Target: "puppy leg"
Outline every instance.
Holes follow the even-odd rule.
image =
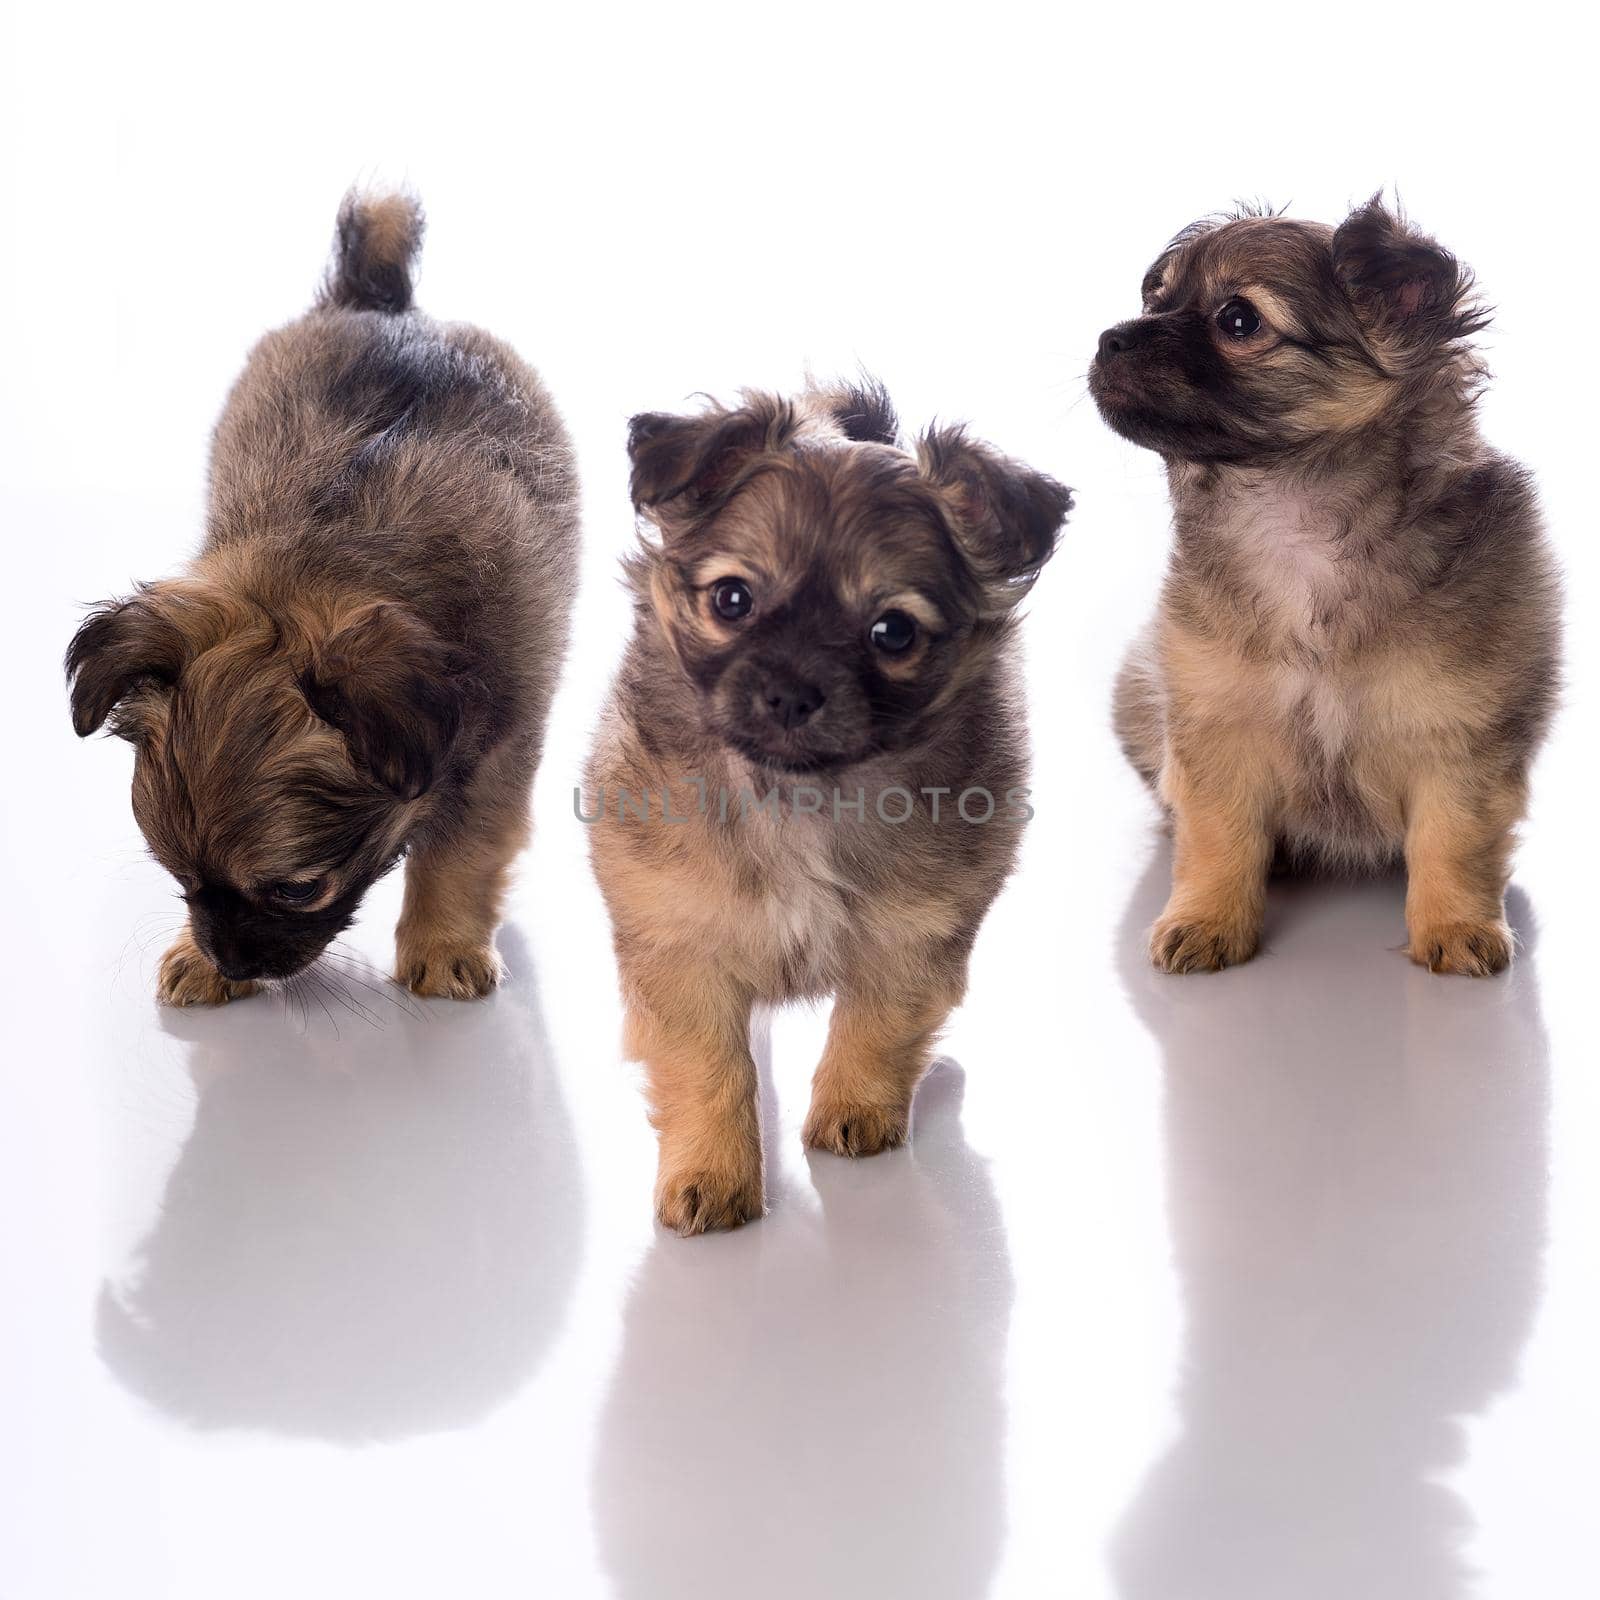
[[[933,1042],[955,999],[925,994],[895,997],[881,992],[840,993],[836,1000],[824,1055],[813,1080],[812,1102],[801,1136],[806,1146],[848,1156],[868,1156],[905,1143],[914,1091],[930,1062]]]
[[[513,797],[469,792],[466,814],[454,832],[439,841],[426,840],[408,856],[402,913],[396,930],[398,980],[419,996],[464,999],[483,998],[499,984],[505,970],[493,944],[513,861],[527,840],[530,825],[527,784],[507,783]]]
[[[1406,915],[1411,959],[1435,972],[1485,976],[1504,970],[1512,959],[1513,939],[1503,911],[1515,823],[1522,813],[1526,795],[1517,781],[1488,787],[1461,774],[1432,773],[1414,786],[1409,807],[1405,848],[1408,876]]]
[[[1246,961],[1256,952],[1264,913],[1266,879],[1271,857],[1270,780],[1267,771],[1242,739],[1211,733],[1202,756],[1188,760],[1171,751],[1162,775],[1163,796],[1172,809],[1174,824],[1174,870],[1171,897],[1151,931],[1149,947],[1153,963],[1172,974],[1217,970]]]
[[[713,969],[678,966],[673,971],[627,972],[626,1053],[645,1064],[652,1121],[660,1137],[655,1203],[658,1221],[685,1236],[736,1227],[763,1214],[763,1171],[756,1070],[749,1046],[750,996]]]
[[[162,1003],[177,1006],[200,1004],[221,1004],[233,999],[244,998],[256,993],[262,985],[254,981],[235,982],[224,978],[198,948],[190,926],[186,925],[162,958],[158,973],[157,998]]]

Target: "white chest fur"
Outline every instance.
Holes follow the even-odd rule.
[[[1230,501],[1221,530],[1234,558],[1239,575],[1251,590],[1264,619],[1300,641],[1313,646],[1337,624],[1340,607],[1348,597],[1348,572],[1340,549],[1337,509],[1302,492],[1267,483]]]
[[[1313,745],[1324,761],[1334,761],[1346,753],[1362,724],[1364,696],[1361,683],[1354,674],[1331,662],[1314,667],[1279,667],[1274,674],[1276,709],[1284,726],[1292,726]]]
[[[837,871],[834,855],[837,827],[831,815],[774,814],[763,811],[745,817],[740,830],[742,843],[757,859],[762,887],[755,912],[760,926],[750,932],[775,951],[799,983],[823,985],[849,929],[847,887]]]

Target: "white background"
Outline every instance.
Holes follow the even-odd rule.
[[[1567,7],[569,7],[13,7],[4,44],[0,526],[6,563],[5,1060],[0,1086],[0,1594],[12,1600],[115,1596],[934,1594],[1173,1600],[1579,1600],[1600,1588],[1591,1536],[1600,1408],[1592,953],[1594,713],[1592,45]],[[1039,801],[1022,871],[992,913],[946,1051],[966,1072],[935,1077],[912,1151],[853,1169],[801,1157],[795,1133],[825,1014],[776,1020],[773,1215],[738,1238],[683,1244],[650,1228],[651,1137],[618,1048],[614,971],[570,793],[627,622],[615,565],[633,537],[622,440],[630,413],[862,366],[884,378],[910,424],[950,416],[1078,487],[1079,505],[1027,623]],[[1406,966],[1396,885],[1282,891],[1259,963],[1223,979],[1157,980],[1136,953],[1165,871],[1151,807],[1115,752],[1104,710],[1119,650],[1150,610],[1167,540],[1159,464],[1105,431],[1083,389],[1097,331],[1136,310],[1139,275],[1169,235],[1195,216],[1253,196],[1329,221],[1383,184],[1474,268],[1497,307],[1485,431],[1536,469],[1571,594],[1568,709],[1541,767],[1517,883],[1525,955],[1513,977],[1475,987]],[[517,982],[485,1007],[301,1015],[270,1000],[176,1020],[149,993],[174,906],[127,813],[128,752],[71,736],[58,662],[81,605],[176,568],[199,538],[208,430],[253,338],[307,306],[342,191],[354,180],[404,180],[429,210],[419,303],[506,336],[542,370],[576,436],[587,507],[583,589],[506,950]],[[350,942],[385,968],[397,885],[384,885]]]

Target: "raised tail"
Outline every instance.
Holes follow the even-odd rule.
[[[352,190],[345,198],[338,213],[334,257],[318,300],[321,306],[398,313],[411,309],[413,292],[411,272],[422,241],[425,219],[419,202],[412,196],[401,192],[373,194]]]

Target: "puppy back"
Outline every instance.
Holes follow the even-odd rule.
[[[347,194],[338,212],[333,260],[319,298],[319,305],[335,308],[400,313],[410,310],[413,300],[412,272],[424,232],[424,216],[418,199],[405,193],[364,193],[354,189]]]

